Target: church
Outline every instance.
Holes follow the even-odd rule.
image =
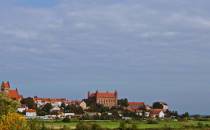
[[[118,95],[117,91],[111,92],[106,91],[108,92],[101,92],[97,91],[93,93],[88,92],[88,100],[89,100],[95,103],[103,105],[106,107],[112,108],[111,107],[117,106]]]
[[[17,88],[15,89],[11,89],[10,83],[7,81],[3,81],[1,85],[1,89],[0,93],[7,95],[8,97],[14,100],[19,101],[22,99],[22,95],[20,95],[18,89]]]

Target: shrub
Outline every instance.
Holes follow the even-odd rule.
[[[71,121],[71,119],[67,117],[63,119],[62,122],[66,122],[67,123]]]
[[[147,124],[157,124],[160,123],[156,120],[149,120],[148,119]]]
[[[197,125],[198,128],[203,128],[205,126],[202,122],[198,122]]]
[[[61,130],[70,130],[65,124]]]
[[[9,114],[2,116],[1,120],[0,121],[0,130],[29,130],[29,127],[28,127],[26,119],[21,115],[16,113],[9,113]]]

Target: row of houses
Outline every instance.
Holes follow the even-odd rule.
[[[164,118],[165,114],[165,112],[169,109],[167,104],[163,102],[156,102],[156,104],[160,105],[163,107],[156,109],[158,108],[154,108],[151,106],[147,105],[143,102],[128,102],[128,107],[127,105],[126,109],[132,112],[135,112],[136,114],[141,116],[144,111],[145,117],[151,117],[156,118],[154,117]],[[62,104],[69,105],[75,105],[79,106],[84,110],[88,109],[86,102],[83,100],[71,100],[64,98],[46,98],[34,97],[33,99],[37,106],[38,107],[44,106],[48,103],[50,103],[53,107],[51,111],[60,111],[60,107]],[[94,91],[96,92],[88,92],[87,97],[88,101],[94,102],[94,103],[103,105],[103,106],[111,108],[114,107],[118,106],[118,93],[117,91],[109,92],[108,91],[104,92]],[[3,83],[2,81],[1,89],[0,93],[7,95],[9,97],[14,100],[19,101],[23,98],[23,96],[19,94],[19,92],[17,88],[15,89],[11,89],[10,83],[8,81],[4,81]],[[29,117],[37,117],[36,110],[30,109],[28,109],[23,103],[22,107],[18,108],[19,113],[20,112],[25,112],[26,116]],[[71,116],[75,115],[74,114],[74,113],[61,113],[60,117]]]
[[[81,100],[71,100],[64,98],[45,98],[35,97],[33,98],[35,103],[37,104],[37,107],[40,107],[47,104],[48,103],[49,103],[54,107],[60,107],[63,102],[65,105],[79,105],[84,111],[87,107],[87,106],[85,102]]]

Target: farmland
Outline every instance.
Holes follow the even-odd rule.
[[[71,121],[67,123],[65,123],[61,121],[45,121],[45,123],[46,127],[50,128],[55,129],[63,128],[64,126],[70,129],[75,129],[77,124],[81,123],[92,124],[96,124],[102,128],[107,129],[115,129],[119,128],[122,122],[126,123],[125,124],[125,128],[131,128],[135,125],[137,129],[164,129],[168,128],[173,129],[206,129],[210,128],[210,121],[198,121],[194,120],[182,121],[173,120],[155,121],[151,122],[147,121],[110,121],[112,120],[106,121],[100,121],[93,120],[89,121]]]

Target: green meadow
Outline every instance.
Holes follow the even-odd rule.
[[[210,128],[210,121],[198,121],[192,120],[184,121],[168,120],[170,121],[163,120],[165,121],[158,121],[154,123],[150,123],[147,121],[125,121],[125,127],[132,127],[132,125],[134,125],[138,128],[136,129],[163,129],[167,128],[170,129],[206,129]],[[104,121],[102,120],[98,121],[93,120],[89,121],[73,121],[66,123],[65,123],[61,121],[46,121],[45,124],[48,128],[59,129],[64,127],[64,126],[71,129],[75,129],[77,124],[82,122],[83,123],[92,124],[96,124],[103,128],[110,129],[112,129],[119,128],[122,121]]]

